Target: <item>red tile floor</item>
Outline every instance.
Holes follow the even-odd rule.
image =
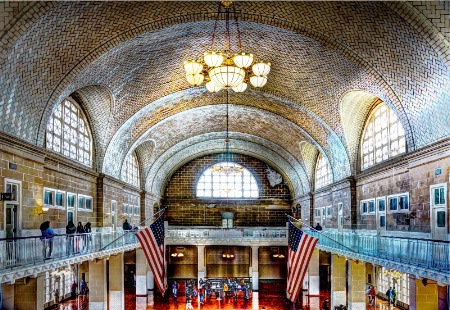
[[[219,300],[214,297],[207,300],[204,305],[200,305],[198,299],[194,298],[192,304],[194,310],[215,310],[219,309],[230,310],[284,310],[282,309],[297,310],[301,309],[308,310],[321,310],[320,305],[322,305],[324,299],[329,297],[329,292],[324,292],[319,296],[311,297],[303,297],[303,306],[299,304],[295,305],[286,301],[284,293],[276,283],[261,283],[259,292],[253,292],[249,301],[245,301],[241,293],[237,300],[230,298]],[[125,290],[125,309],[128,310],[183,310],[187,309],[185,296],[181,293],[184,291],[180,288],[181,295],[175,299],[171,296],[169,298],[163,299],[159,294],[140,297],[135,295],[134,288],[127,287]],[[78,295],[76,299],[68,300],[60,303],[58,309],[61,310],[89,310],[89,296]],[[399,309],[394,307],[388,308],[386,302],[381,300],[377,300],[377,306],[368,306],[367,310],[390,310]],[[47,308],[51,310],[57,308]],[[110,309],[115,310],[112,306]]]

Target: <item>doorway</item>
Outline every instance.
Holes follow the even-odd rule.
[[[375,212],[376,210],[376,216],[377,234],[379,235],[383,235],[386,230],[386,198],[384,197],[380,197],[376,198],[376,207]]]
[[[20,221],[20,211],[21,189],[21,183],[22,182],[10,179],[5,179],[5,193],[11,193],[11,200],[4,202],[5,217],[4,220],[4,236],[7,238],[15,238],[20,236],[20,229],[19,225]]]
[[[344,221],[343,210],[343,203],[341,202],[342,203],[338,203],[338,232],[341,233],[343,232],[343,225]]]
[[[446,241],[448,237],[448,232],[447,209],[447,201],[446,197],[447,193],[447,186],[446,182],[441,184],[437,184],[430,187],[430,202],[431,208],[430,210],[432,238],[438,240],[442,240]]]

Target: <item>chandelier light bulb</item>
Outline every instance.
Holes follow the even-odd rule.
[[[250,79],[250,83],[255,87],[263,87],[267,82],[267,77],[265,76],[251,76]]]
[[[208,52],[204,53],[204,58],[203,56],[204,61],[208,67],[218,67],[224,62],[225,58],[222,53],[218,53],[211,51],[212,52]]]
[[[197,74],[201,73],[203,69],[203,65],[200,63],[194,60],[189,60],[184,62],[184,68],[187,74]]]
[[[241,68],[246,68],[250,67],[253,62],[254,56],[253,58],[253,54],[245,53],[238,53],[240,54],[236,54],[233,58],[233,61],[235,65]]]
[[[187,74],[186,77],[187,81],[193,86],[197,86],[203,83],[204,77],[204,75],[199,73],[197,74]]]
[[[238,93],[240,92],[244,92],[247,88],[248,84],[244,82],[243,82],[237,86],[232,88],[233,91]]]
[[[241,68],[236,67],[232,66],[222,66],[211,69],[209,72],[209,76],[211,80],[217,85],[223,88],[230,88],[237,86],[242,83],[245,77],[245,71]]]
[[[268,63],[262,62],[258,62],[252,66],[252,70],[255,75],[258,76],[266,76],[269,74],[271,66],[271,64],[267,62]]]
[[[223,88],[217,85],[212,81],[208,81],[210,82],[207,82],[205,86],[206,86],[206,87],[209,92],[214,92],[212,93],[220,91]]]

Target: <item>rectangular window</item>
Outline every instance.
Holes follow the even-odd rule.
[[[64,193],[62,192],[56,192],[55,199],[55,205],[58,207],[63,208],[64,206]]]
[[[386,217],[385,215],[381,215],[380,218],[380,227],[385,227],[386,225]]]
[[[367,203],[369,203],[368,210],[369,208],[368,212],[371,213],[375,213],[375,202],[376,201],[372,200]]]
[[[385,212],[386,210],[386,201],[385,199],[382,199],[378,200],[378,211],[381,212]]]
[[[331,217],[332,214],[331,211],[332,206],[327,206],[326,209],[326,215],[327,217]]]
[[[123,214],[126,214],[127,216],[128,212],[128,207],[125,203],[123,206]]]
[[[368,212],[368,203],[369,202],[365,201],[361,203],[361,213],[363,214],[367,214]]]
[[[404,195],[399,197],[399,207],[401,211],[405,211],[409,210],[409,200],[408,196]]]
[[[436,224],[437,227],[445,227],[445,211],[437,211],[436,214],[437,219]]]
[[[389,211],[397,211],[398,209],[398,198],[396,197],[390,197],[389,200]]]
[[[139,214],[139,207],[135,206],[134,209],[134,215],[138,216]]]
[[[69,194],[68,192],[67,197],[67,207],[70,208],[75,208],[75,204],[76,196],[75,194]]]
[[[117,202],[113,200],[112,202],[111,200],[111,213],[115,213],[116,212],[116,208]]]
[[[435,188],[434,191],[434,201],[435,205],[444,205],[445,203],[445,191],[444,187],[439,187],[441,188]]]
[[[92,197],[86,197],[85,200],[85,209],[88,210],[92,211]]]
[[[54,191],[49,190],[45,190],[44,193],[44,204],[47,205],[53,206],[54,198]]]
[[[78,199],[78,209],[85,209],[85,197],[81,196],[79,196]]]
[[[321,212],[320,208],[316,208],[318,209],[315,209],[315,217],[320,217],[321,216]]]

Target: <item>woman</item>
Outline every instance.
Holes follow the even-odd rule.
[[[48,259],[51,258],[53,247],[53,238],[56,234],[54,232],[50,227],[50,223],[51,222],[47,221],[43,223],[42,223],[40,227],[41,233],[41,238],[40,238],[43,244],[43,251],[42,249],[43,257],[44,259]],[[47,254],[47,248],[49,249]]]
[[[79,252],[81,251],[83,243],[83,241],[82,239],[86,236],[82,235],[85,234],[85,231],[83,226],[81,222],[78,222],[78,225],[76,231],[77,234],[80,234],[80,236],[77,236],[76,239],[76,251]]]
[[[84,227],[84,228],[86,235],[84,236],[85,246],[86,251],[89,251],[90,244],[92,240],[91,231],[92,233],[91,225],[90,221],[89,223],[88,221]]]
[[[74,235],[76,231],[76,228],[72,220],[70,220],[67,225],[66,227],[67,243],[67,247],[66,251],[67,255],[69,255],[73,253],[74,245]]]

